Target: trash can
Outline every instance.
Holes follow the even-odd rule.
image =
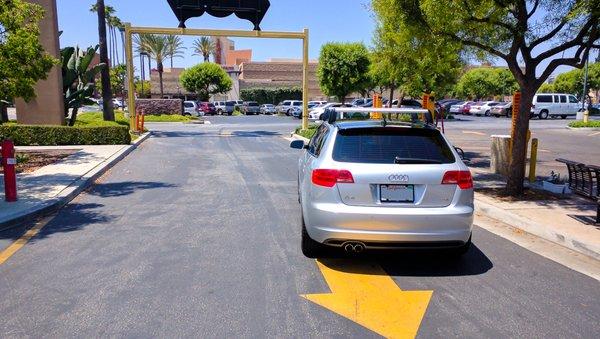
[[[511,137],[508,135],[491,135],[491,150],[490,169],[492,173],[499,174],[506,176],[508,175],[509,165],[510,159]]]

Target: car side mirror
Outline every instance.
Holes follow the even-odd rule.
[[[305,149],[306,147],[305,142],[302,140],[294,140],[290,142],[290,147],[294,149]]]

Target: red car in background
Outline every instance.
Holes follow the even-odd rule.
[[[464,104],[461,110],[461,113],[465,115],[469,115],[471,114],[470,111],[472,105],[476,103],[475,102],[469,101]]]
[[[200,102],[199,105],[199,110],[205,113],[203,114],[205,115],[216,115],[217,111],[215,106],[214,103],[208,102]]]

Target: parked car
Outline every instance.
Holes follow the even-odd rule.
[[[213,103],[217,112],[217,114],[222,115],[224,111],[225,113],[226,111],[226,107],[225,101],[214,101]]]
[[[414,99],[402,99],[401,108],[422,108],[422,104],[418,101]],[[398,99],[394,99],[392,102],[392,107],[397,107],[398,105]]]
[[[226,114],[230,116],[232,115],[236,107],[236,101],[226,101],[225,104],[225,108],[222,112],[222,114]]]
[[[244,102],[242,108],[242,112],[246,115],[256,115],[260,114],[260,106],[257,102],[251,101],[247,102]]]
[[[308,106],[309,108],[313,108],[319,105],[325,104],[328,102],[326,101],[319,100],[315,101],[310,101],[308,102]]]
[[[296,118],[301,119],[302,119],[303,106],[295,106],[291,108],[291,111],[290,115]]]
[[[182,114],[189,116],[196,116],[194,117],[203,116],[204,112],[200,110],[200,108],[198,104],[194,101],[184,101],[183,103],[184,113]]]
[[[600,104],[598,103],[594,104],[589,105],[588,109],[589,115],[600,115]]]
[[[319,256],[324,248],[339,248],[351,253],[386,248],[426,248],[440,247],[460,255],[466,253],[471,244],[474,193],[471,173],[449,141],[435,127],[412,127],[383,124],[379,121],[368,120],[364,121],[341,121],[333,123],[323,122],[307,145],[301,140],[292,141],[291,148],[304,150],[299,160],[298,171],[298,192],[302,219],[301,248],[305,256],[313,258]]]
[[[462,100],[454,99],[446,99],[435,103],[438,104],[439,104],[439,108],[445,113],[452,113],[450,110],[452,106],[463,102]]]
[[[373,99],[371,98],[357,98],[350,102],[350,106],[355,107],[370,107],[369,105],[373,106],[372,105]]]
[[[323,104],[316,107],[313,110],[309,111],[309,120],[319,120],[321,119],[321,115],[324,113],[327,108],[340,107],[355,107],[350,104],[350,103],[346,104],[336,103],[326,103],[328,104]]]
[[[581,104],[577,98],[573,95],[561,93],[550,93],[546,94],[536,94],[533,99],[531,112],[532,116],[537,116],[541,119],[546,119],[549,117],[556,117],[560,116],[563,120],[570,116],[575,116],[581,107]]]
[[[213,116],[217,114],[216,108],[214,104],[210,102],[200,102],[199,104],[199,108],[204,114],[205,115],[213,115]]]
[[[283,101],[278,112],[284,113],[289,116],[290,116],[292,111],[291,112],[292,107],[297,107],[302,106],[302,101],[296,100],[286,100],[284,101]]]
[[[491,108],[490,113],[493,116],[499,117],[501,116],[512,117],[512,103],[510,102],[502,102],[500,103],[499,103],[495,106]]]
[[[471,105],[470,110],[469,112],[474,115],[481,115],[490,116],[491,110],[492,107],[496,106],[499,102],[491,101],[486,101],[482,102],[478,102],[474,104]]]
[[[451,105],[449,109],[449,112],[452,114],[460,114],[464,113],[462,112],[464,105],[468,103],[467,101],[460,101],[456,103]]]
[[[277,113],[276,112],[276,107],[272,104],[262,104],[259,109],[261,114],[269,115]]]

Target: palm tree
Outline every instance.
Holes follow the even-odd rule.
[[[215,46],[211,38],[207,37],[201,37],[201,38],[194,41],[193,46],[194,50],[194,54],[192,55],[196,55],[203,56],[204,62],[208,62],[209,60],[210,55],[214,52],[215,48]]]
[[[163,82],[163,74],[164,68],[163,63],[164,59],[170,55],[170,53],[167,36],[150,34],[141,34],[133,37],[138,52],[145,52],[152,58],[155,60],[157,66],[157,70],[159,74],[160,93],[161,99],[164,95]]]
[[[171,70],[173,67],[173,58],[178,57],[183,57],[183,51],[186,47],[183,47],[183,42],[179,36],[168,35],[167,38],[168,51],[168,55],[170,59],[170,64]]]
[[[103,119],[106,121],[115,121],[113,106],[112,105],[112,94],[110,80],[109,67],[103,67],[101,71],[101,78],[103,102]],[[106,39],[106,17],[104,0],[97,0],[96,5],[98,21],[99,42],[100,48],[100,62],[108,65],[108,55]]]

